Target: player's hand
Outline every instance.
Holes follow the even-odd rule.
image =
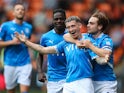
[[[24,43],[25,43],[27,39],[25,35],[23,34],[24,33],[20,34],[17,32],[15,32],[15,35],[17,39]]]
[[[106,63],[109,62],[110,57],[107,53],[105,56],[105,61]]]
[[[84,44],[83,46],[82,41],[76,41],[76,44],[78,48],[84,48]]]
[[[101,65],[104,65],[108,63],[110,58],[111,57],[107,54],[106,53],[105,57],[98,57],[96,58],[96,62]]]
[[[82,40],[81,43],[82,41],[82,46],[86,47],[84,48],[89,48],[89,47],[92,43],[91,44],[90,40],[86,39],[88,40]]]
[[[12,42],[13,45],[17,45],[21,43],[16,37],[14,37],[11,42]]]
[[[41,82],[45,82],[47,80],[46,77],[45,73],[38,73],[38,80]]]

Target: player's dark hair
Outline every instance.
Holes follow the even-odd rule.
[[[53,15],[56,13],[60,12],[61,13],[65,16],[66,19],[66,14],[64,9],[56,9],[53,11]]]
[[[91,17],[95,17],[98,18],[98,25],[102,25],[103,27],[102,26],[102,31],[106,30],[109,24],[109,20],[107,16],[105,15],[106,14],[100,11],[96,11]]]

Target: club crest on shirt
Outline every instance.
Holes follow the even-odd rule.
[[[108,41],[105,43],[108,45],[110,45],[110,42]]]
[[[26,28],[25,31],[27,33],[29,33],[30,32],[28,28]]]

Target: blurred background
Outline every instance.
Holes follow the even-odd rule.
[[[110,24],[107,31],[107,34],[109,34],[113,40],[114,44],[114,69],[117,76],[118,84],[118,93],[124,93],[124,0],[21,0],[21,2],[23,2],[27,10],[25,18],[26,21],[33,25],[33,33],[31,39],[31,41],[35,43],[39,43],[40,37],[41,37],[43,33],[45,33],[51,29],[53,28],[52,21],[52,11],[57,8],[61,8],[66,10],[66,13],[67,17],[74,15],[78,16],[81,18],[83,25],[82,29],[82,33],[85,32],[87,32],[86,25],[89,18],[96,10],[100,10],[106,13],[110,20]],[[30,51],[29,49],[32,61],[33,69],[32,75],[33,74],[32,78],[32,82],[30,92],[33,93],[45,93],[46,89],[45,88],[45,84],[42,84],[37,81],[37,75],[36,64],[37,52],[30,49]],[[13,4],[19,1],[20,3],[20,0],[0,0],[0,25],[4,22],[10,20],[14,19],[13,18],[12,9],[13,11]],[[0,49],[0,74],[0,93],[5,93],[4,86],[4,77],[2,76],[3,70],[3,49]],[[48,65],[44,64],[44,68],[45,67]],[[43,61],[47,61],[46,59]]]

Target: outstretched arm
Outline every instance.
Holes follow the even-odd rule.
[[[17,38],[27,46],[43,54],[51,54],[49,53],[53,54],[51,53],[57,53],[57,52],[54,46],[44,47],[40,45],[33,43],[28,40],[27,39],[24,34],[20,34],[17,32],[15,32],[15,34],[16,38]]]

